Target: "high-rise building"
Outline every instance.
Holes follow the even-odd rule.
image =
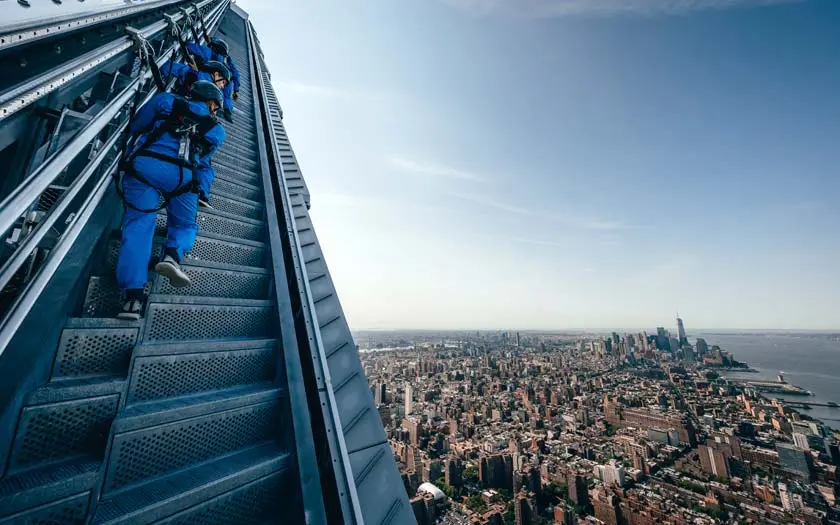
[[[405,415],[408,416],[412,411],[413,406],[412,405],[412,389],[411,385],[407,383],[405,387],[404,397],[404,401]]]
[[[687,341],[686,333],[683,321],[680,317],[677,317],[678,339],[679,345],[684,345],[688,344],[688,339]]]
[[[624,467],[617,464],[613,459],[609,464],[604,466],[603,476],[605,485],[623,487],[626,481],[626,471]]]
[[[374,392],[374,400],[376,405],[381,405],[387,403],[387,388],[386,383],[383,382],[376,384]]]
[[[450,486],[455,487],[460,487],[463,482],[463,471],[464,469],[463,464],[460,460],[453,458],[448,458],[445,463],[445,483]]]
[[[575,525],[577,522],[577,518],[573,509],[567,504],[562,502],[554,507],[554,525]]]
[[[536,506],[536,500],[534,494],[526,491],[524,489],[515,496],[514,504],[515,524],[518,525],[530,525],[536,523],[538,519],[538,514]]]
[[[575,473],[570,473],[567,477],[567,481],[569,497],[574,503],[584,508],[588,507],[589,503],[588,483],[588,479],[585,477]]]
[[[413,445],[417,445],[419,441],[420,433],[420,422],[417,418],[413,417],[403,418],[402,426],[408,430],[409,436],[409,442]]]
[[[777,443],[776,446],[779,456],[779,463],[781,468],[789,472],[797,475],[806,480],[811,478],[811,457],[807,451],[794,445],[783,443]]]
[[[707,342],[702,338],[697,338],[695,346],[696,348],[697,356],[701,358],[708,353],[709,350]]]
[[[656,344],[657,349],[662,351],[666,351],[670,349],[669,338],[670,340],[670,335],[667,330],[663,327],[657,327]]]
[[[808,439],[805,434],[801,433],[794,432],[792,435],[795,446],[807,451],[810,447]]]
[[[803,508],[803,499],[801,495],[795,494],[789,491],[785,483],[778,483],[779,498],[785,511],[795,513]]]

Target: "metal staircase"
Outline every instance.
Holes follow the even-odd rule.
[[[198,211],[199,237],[183,265],[193,285],[179,290],[151,272],[146,316],[138,323],[114,319],[120,303],[114,272],[119,245],[119,201],[107,182],[118,158],[102,163],[93,192],[75,191],[87,200],[72,220],[83,221],[68,247],[48,249],[39,272],[14,305],[8,317],[19,316],[0,328],[0,403],[0,519],[0,523],[98,524],[193,523],[411,523],[415,522],[308,214],[309,194],[283,127],[282,116],[256,36],[244,12],[221,1],[215,23],[216,33],[226,39],[243,80],[232,125],[223,121],[228,139],[214,158],[213,209]],[[166,213],[159,213],[154,255],[159,255],[166,226]]]

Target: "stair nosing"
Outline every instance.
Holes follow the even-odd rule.
[[[219,262],[187,258],[186,258],[181,262],[181,266],[231,271],[238,272],[262,275],[270,275],[271,271],[264,267],[260,267]]]
[[[149,295],[148,300],[148,305],[151,306],[159,304],[178,304],[196,306],[231,306],[254,307],[269,307],[273,305],[273,301],[269,299],[251,299],[232,297],[194,296],[154,293]]]
[[[195,239],[208,239],[243,245],[251,247],[267,249],[266,243],[260,241],[238,238],[210,232],[200,232]]]
[[[111,432],[113,436],[135,433],[162,426],[185,422],[250,406],[272,402],[284,396],[286,391],[270,382],[264,382],[223,389],[139,402],[122,409],[112,423]]]
[[[70,378],[54,382],[50,382],[29,392],[24,399],[24,408],[41,406],[81,400],[105,397],[122,394],[126,378],[117,376],[93,376],[95,377],[82,379]]]
[[[251,185],[247,183],[243,183],[241,180],[233,179],[228,177],[224,174],[220,172],[216,172],[216,179],[220,179],[225,181],[225,182],[239,186],[244,189],[256,191],[257,190],[261,191],[263,189],[257,186]],[[211,195],[215,191],[211,189]],[[236,169],[235,167],[231,167],[231,169]]]
[[[87,460],[77,458],[67,461],[53,463],[6,476],[0,483],[14,479],[23,479],[36,475],[40,472],[54,471],[68,465],[77,466],[79,471],[67,477],[50,480],[46,483],[36,484],[23,488],[19,487],[5,495],[0,495],[0,506],[3,510],[3,515],[0,520],[8,517],[51,502],[60,499],[91,490],[99,482],[99,472],[102,466],[102,461],[87,456]],[[59,495],[55,496],[56,491]]]
[[[197,353],[206,353],[269,348],[279,344],[279,340],[274,338],[260,338],[258,339],[227,341],[218,341],[203,343],[200,349],[195,348],[195,342],[165,342],[157,343],[149,342],[136,345],[133,352],[133,358],[142,357],[188,354]]]
[[[179,476],[194,482],[197,471],[219,472],[224,463],[236,463],[249,455],[255,456],[241,468],[230,468],[231,472],[219,477],[212,474],[192,485],[186,480],[187,487],[167,495],[158,500],[152,499],[149,504],[126,512],[110,520],[97,521],[95,514],[92,523],[98,525],[125,523],[138,524],[155,522],[175,515],[195,505],[196,500],[207,501],[279,472],[289,469],[294,464],[291,455],[272,442],[263,442],[196,464],[175,471],[111,493],[102,499],[101,506],[114,505],[120,508],[119,500],[124,499],[135,500],[141,496],[140,492],[157,483],[177,483]]]
[[[260,220],[232,214],[213,208],[200,208],[198,211],[198,216],[205,215],[210,215],[255,226],[264,226],[264,222]],[[166,210],[159,212],[163,215],[167,215]]]

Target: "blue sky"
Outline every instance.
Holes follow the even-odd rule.
[[[645,328],[672,323],[677,309],[690,328],[840,328],[840,99],[840,2],[749,0],[321,0],[296,1],[239,0],[255,22],[284,112],[286,125],[312,195],[312,217],[352,329],[441,328]]]

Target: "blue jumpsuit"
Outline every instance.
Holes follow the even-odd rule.
[[[179,85],[187,87],[194,82],[200,80],[208,81],[214,83],[213,77],[209,73],[202,71],[196,71],[186,64],[173,61],[169,61],[159,68],[165,82],[172,78],[176,78]]]
[[[233,60],[230,56],[223,56],[213,51],[208,47],[194,42],[187,43],[187,50],[193,55],[198,57],[204,62],[212,60],[222,62],[229,70],[231,74],[231,80],[222,92],[224,97],[224,108],[233,111],[233,104],[232,95],[234,91],[239,91],[241,83],[240,78],[240,74]]]
[[[122,242],[117,264],[117,279],[121,290],[142,289],[146,284],[156,222],[156,212],[147,213],[125,206],[122,227]],[[140,155],[133,160],[133,168],[154,187],[148,185],[129,175],[124,176],[124,195],[127,202],[139,209],[156,209],[159,205],[159,190],[170,192],[190,182],[193,176],[193,171],[178,164]],[[167,208],[167,238],[165,247],[176,249],[179,259],[192,249],[198,229],[196,221],[197,209],[197,193],[188,192],[170,199]],[[175,96],[169,93],[162,93],[155,96],[139,110],[129,125],[129,133],[137,138],[133,151],[144,146],[149,134],[155,127],[163,124],[172,113]],[[219,124],[210,129],[204,136],[209,148],[193,158],[199,180],[203,178],[212,181],[211,157],[224,141],[225,131]],[[163,133],[158,140],[148,146],[145,150],[177,159],[180,140],[168,133]],[[197,115],[208,115],[209,111],[205,103],[189,102],[190,110]]]

